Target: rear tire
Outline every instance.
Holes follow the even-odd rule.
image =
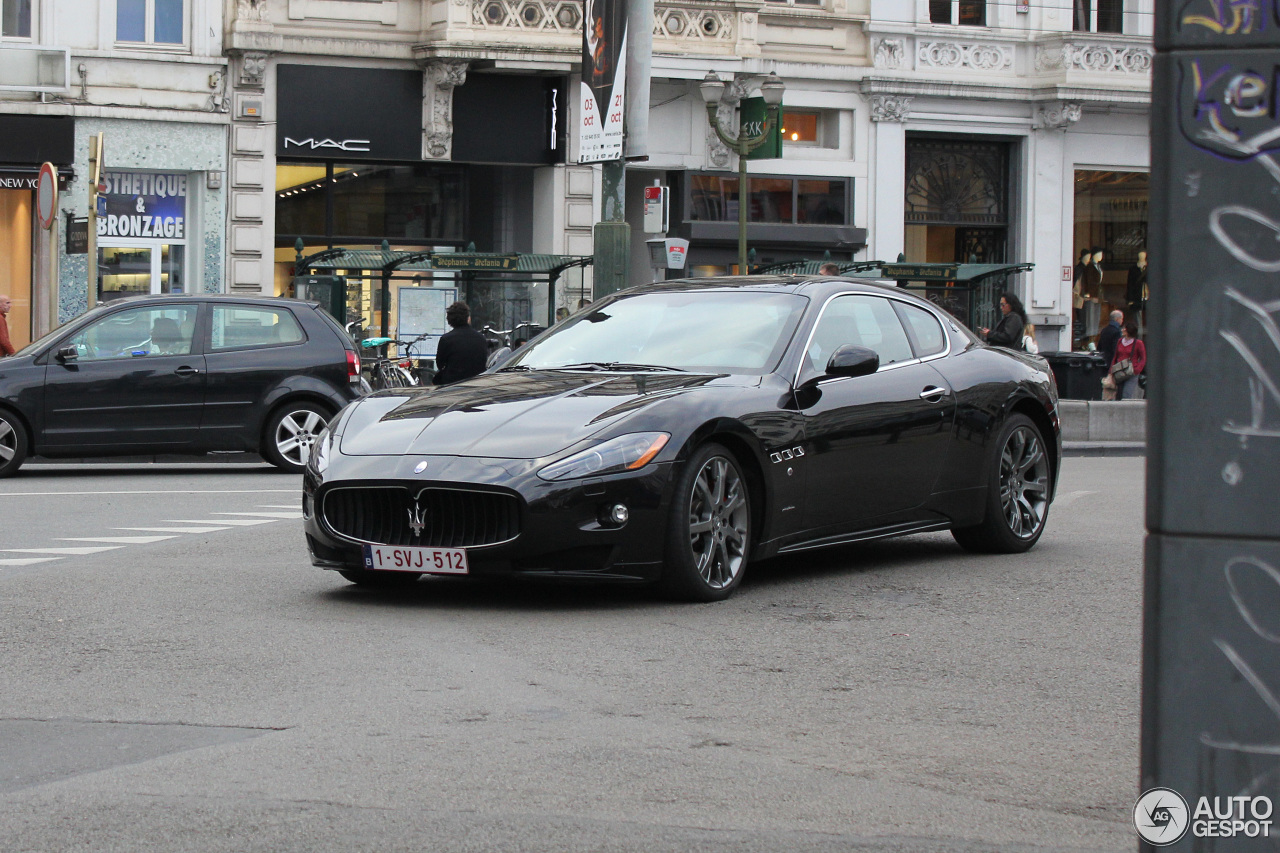
[[[302,473],[314,448],[316,439],[332,415],[329,410],[315,403],[304,401],[293,401],[285,404],[276,409],[268,419],[264,432],[261,454],[268,462],[288,472]]]
[[[1022,553],[1034,546],[1043,532],[1047,518],[1053,478],[1047,447],[1038,427],[1026,415],[1014,414],[1007,419],[996,443],[997,452],[989,463],[989,481],[984,520],[979,525],[952,530],[954,538],[966,550],[982,553]]]
[[[26,430],[21,421],[13,413],[0,408],[0,478],[11,476],[16,472],[25,460],[28,452],[29,442]]]
[[[371,589],[397,589],[409,587],[418,581],[421,575],[417,573],[395,572],[374,572],[365,570],[351,569],[349,570],[340,570],[339,574],[351,583]]]
[[[751,525],[750,497],[745,476],[733,453],[720,444],[708,443],[699,448],[684,466],[676,485],[668,525],[665,565],[661,585],[669,596],[683,600],[705,602],[724,600],[731,596],[741,582],[749,561]]]

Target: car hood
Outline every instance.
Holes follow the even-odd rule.
[[[355,404],[341,427],[340,453],[350,456],[395,455],[450,455],[498,458],[531,459],[552,455],[615,424],[656,403],[706,388],[712,381],[729,377],[697,374],[610,374],[555,371],[489,374],[435,390],[401,389],[374,394]]]

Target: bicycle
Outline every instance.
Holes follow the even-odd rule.
[[[382,337],[360,339],[359,344],[361,349],[374,350],[374,355],[363,360],[364,369],[368,371],[368,378],[371,388],[375,391],[390,388],[399,388],[417,386],[419,381],[412,372],[412,361],[406,357],[402,360],[396,360],[389,357],[388,348],[391,343],[405,344],[392,338]],[[362,326],[358,321],[346,325],[347,333],[359,332]]]
[[[486,370],[503,362],[515,351],[545,331],[545,326],[528,321],[524,321],[507,330],[497,329],[490,324],[483,326],[480,331],[488,344],[490,353],[486,361]]]

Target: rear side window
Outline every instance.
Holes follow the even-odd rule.
[[[274,346],[302,342],[305,337],[296,319],[289,310],[260,307],[214,305],[212,310],[211,349],[215,351],[220,350]]]
[[[943,327],[934,315],[922,308],[897,302],[897,308],[913,334],[918,349],[917,357],[923,358],[943,352],[946,348],[946,339]]]

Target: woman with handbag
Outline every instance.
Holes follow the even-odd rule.
[[[1123,333],[1117,345],[1114,358],[1110,368],[1110,375],[1116,385],[1119,399],[1142,399],[1144,395],[1143,390],[1140,386],[1139,377],[1145,368],[1147,357],[1144,343],[1138,339],[1137,324],[1127,321],[1123,326]]]
[[[1025,311],[1019,299],[1011,291],[1000,295],[999,306],[1002,316],[994,328],[979,328],[988,344],[1020,351],[1024,350],[1024,328],[1027,322]]]

